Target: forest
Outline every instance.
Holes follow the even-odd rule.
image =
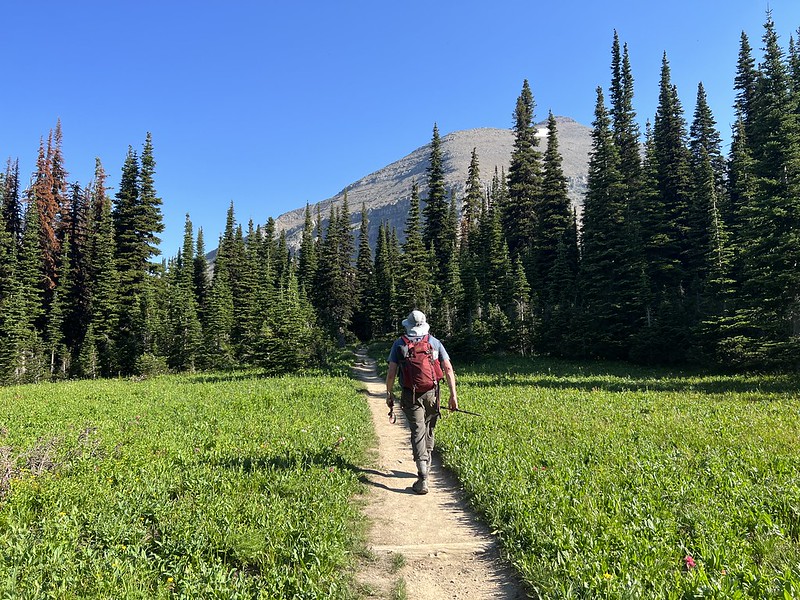
[[[549,115],[546,150],[537,147],[534,95],[526,79],[513,110],[514,145],[509,170],[481,178],[478,148],[474,149],[463,198],[445,188],[439,130],[434,124],[426,180],[414,186],[403,232],[382,223],[375,248],[368,245],[368,211],[352,212],[347,199],[324,215],[308,206],[301,245],[293,251],[271,217],[265,224],[237,224],[233,202],[211,266],[202,230],[195,231],[187,214],[183,246],[177,256],[158,260],[162,200],[156,191],[154,142],[148,132],[140,152],[129,147],[113,198],[100,159],[89,185],[68,181],[60,121],[41,144],[29,188],[21,190],[18,162],[9,158],[0,186],[0,378],[4,383],[256,367],[278,374],[323,365],[336,347],[394,336],[401,320],[413,307],[425,311],[436,335],[462,357],[499,353],[629,361],[742,370],[798,370],[800,340],[800,40],[781,47],[771,15],[767,15],[758,63],[746,33],[741,35],[734,82],[736,122],[727,156],[702,83],[698,85],[694,114],[687,120],[664,53],[657,109],[642,133],[634,106],[634,85],[628,48],[613,34],[610,87],[597,87],[587,191],[580,215],[571,207],[561,166],[555,118]]]

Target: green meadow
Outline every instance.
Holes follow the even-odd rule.
[[[679,374],[612,365],[571,364],[512,359],[462,368],[459,373],[461,408],[482,413],[483,418],[455,415],[446,417],[437,433],[437,444],[487,522],[498,532],[513,563],[533,590],[543,598],[800,598],[800,399],[796,376],[722,376]]]
[[[0,388],[0,598],[352,598],[354,558],[363,548],[365,519],[360,512],[363,474],[374,439],[369,411],[357,381],[330,375],[269,377],[254,374],[167,376],[144,380],[81,381]],[[462,408],[484,415],[447,414],[437,429],[437,448],[461,481],[473,505],[501,539],[505,551],[536,598],[796,598],[800,596],[800,402],[797,377],[684,374],[623,366],[510,358],[457,367]]]
[[[87,381],[0,388],[1,478],[6,473],[0,493],[0,598],[349,598],[350,553],[361,536],[361,518],[353,498],[361,489],[356,468],[372,441],[371,420],[357,384],[348,378],[329,376],[265,378],[250,374],[238,376],[172,376],[143,381]]]

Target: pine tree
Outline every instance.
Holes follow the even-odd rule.
[[[796,233],[800,227],[800,143],[788,71],[771,16],[768,13],[764,36],[764,57],[759,69],[752,106],[752,134],[748,134],[756,179],[756,186],[751,205],[743,207],[740,227],[743,268],[742,309],[749,314],[752,334],[750,344],[752,352],[766,360],[782,362],[794,360],[800,334],[800,275],[797,266],[800,262],[800,247],[796,241]]]
[[[20,201],[19,176],[19,161],[15,160],[13,163],[9,157],[5,174],[2,183],[2,215],[6,230],[10,235],[15,244],[18,245],[22,237],[23,213],[23,209]]]
[[[612,79],[610,91],[610,113],[614,142],[619,155],[619,168],[625,189],[625,200],[628,204],[635,203],[638,193],[641,165],[640,154],[639,131],[633,106],[634,89],[632,72],[629,57],[627,44],[623,45],[622,53],[620,56],[619,38],[615,30],[612,51]]]
[[[398,301],[402,310],[407,311],[414,309],[420,310],[426,314],[430,314],[433,303],[432,274],[430,268],[428,253],[420,229],[420,204],[418,186],[414,182],[412,189],[409,209],[404,232],[405,240],[402,246],[402,254],[398,276]]]
[[[304,225],[299,253],[298,266],[298,277],[300,289],[308,296],[311,296],[313,282],[316,275],[317,263],[315,231],[311,213],[310,206],[306,204]]]
[[[59,241],[56,233],[59,208],[53,195],[53,182],[51,157],[52,145],[52,132],[45,151],[44,141],[40,141],[36,171],[30,188],[28,192],[28,203],[34,203],[38,212],[37,219],[39,230],[39,243],[42,259],[40,283],[43,291],[45,307],[49,307],[52,295],[52,291],[56,284],[57,274],[57,267],[60,251]],[[43,323],[39,323],[39,327],[43,327]]]
[[[610,119],[604,104],[602,89],[598,86],[587,189],[584,206],[581,240],[581,273],[582,297],[584,304],[584,328],[589,354],[609,358],[619,358],[627,354],[627,332],[619,310],[621,304],[620,291],[616,286],[617,277],[624,266],[623,239],[620,234],[624,225],[625,206],[624,201],[624,185],[619,168],[620,160],[610,127]]]
[[[686,141],[686,125],[676,88],[671,81],[669,63],[665,54],[662,61],[659,101],[652,136],[652,163],[653,195],[642,202],[642,239],[647,266],[645,275],[651,289],[646,295],[652,304],[647,308],[651,325],[645,336],[647,350],[639,352],[640,357],[657,357],[659,361],[681,361],[689,345],[689,325],[685,311],[685,268],[691,252],[688,241],[688,209],[690,190],[689,150]]]
[[[740,41],[740,47],[734,86],[736,93],[735,107],[737,118],[743,122],[745,132],[748,137],[752,135],[753,107],[756,82],[758,74],[752,54],[752,50],[747,35],[742,31]]]
[[[174,269],[175,273],[171,278],[168,299],[169,336],[168,341],[168,364],[174,370],[194,372],[198,360],[202,339],[201,327],[197,312],[197,305],[194,289],[194,241],[192,221],[187,213],[185,221],[183,245]]]
[[[89,304],[90,322],[84,343],[84,359],[90,363],[81,362],[81,368],[92,376],[96,374],[111,375],[118,370],[116,343],[119,319],[119,276],[115,261],[116,249],[112,211],[112,204],[106,193],[106,175],[100,160],[97,158],[91,200],[89,236],[87,242],[89,257]]]
[[[374,265],[374,284],[372,294],[372,314],[371,319],[374,334],[379,337],[394,332],[395,328],[396,316],[395,312],[398,306],[395,271],[396,265],[392,258],[387,224],[382,222],[379,226],[378,237],[376,243]]]
[[[534,209],[541,185],[541,175],[540,154],[537,149],[538,141],[533,123],[535,106],[530,88],[526,79],[517,102],[514,117],[514,133],[515,137],[508,177],[508,198],[499,206],[501,222],[506,235],[510,252],[513,256],[522,255],[528,252],[531,243],[536,217]]]
[[[477,224],[480,213],[483,200],[483,188],[480,179],[479,161],[476,148],[473,148],[469,167],[463,208],[463,213],[461,233],[461,238],[462,242],[475,233],[477,229]]]
[[[373,261],[369,240],[369,225],[366,206],[362,202],[361,213],[361,223],[359,233],[359,239],[358,252],[356,260],[356,292],[357,300],[353,317],[353,331],[360,341],[367,341],[371,338],[373,329],[370,316],[372,312],[370,298],[374,284]]]
[[[341,347],[349,338],[354,308],[355,286],[355,273],[352,265],[353,239],[349,225],[350,217],[346,194],[340,211],[332,205],[326,234],[320,248],[319,257],[320,264],[326,265],[326,269],[319,269],[315,289],[317,296],[317,305],[322,321]]]
[[[422,213],[424,220],[422,235],[426,248],[436,247],[437,269],[434,274],[439,274],[447,261],[451,250],[448,244],[443,241],[447,236],[447,216],[448,210],[447,191],[445,185],[441,140],[439,136],[438,126],[434,124],[429,162],[427,169],[427,175],[428,193]]]
[[[556,120],[551,111],[548,120],[548,143],[543,160],[544,167],[541,194],[536,206],[537,222],[535,233],[532,265],[534,269],[534,284],[541,292],[536,311],[543,328],[548,329],[552,308],[548,301],[553,283],[550,276],[557,257],[558,247],[570,222],[571,212],[569,199],[567,193],[567,182],[562,169],[562,159],[559,150]]]
[[[203,230],[201,226],[198,230],[196,241],[196,251],[193,263],[193,285],[194,293],[198,309],[198,318],[202,323],[204,319],[210,285],[209,276],[209,266],[205,246]]]
[[[59,248],[66,235],[70,233],[72,226],[71,221],[72,215],[71,198],[69,194],[68,174],[65,169],[62,149],[63,135],[60,118],[52,136],[53,142],[48,154],[51,165],[50,170],[52,181],[52,197],[57,210],[55,232],[58,239]]]
[[[692,124],[690,128],[690,169],[693,177],[688,214],[688,235],[689,255],[686,262],[686,273],[689,301],[694,313],[694,319],[702,319],[704,298],[700,297],[705,289],[710,266],[709,253],[713,246],[711,237],[719,237],[721,232],[720,215],[718,199],[723,194],[724,184],[725,161],[721,152],[721,137],[715,127],[715,121],[708,105],[704,88],[701,82],[698,86],[696,107]]]

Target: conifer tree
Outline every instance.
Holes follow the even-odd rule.
[[[412,187],[409,209],[404,232],[405,240],[402,246],[402,254],[398,276],[398,301],[402,311],[417,309],[429,315],[433,304],[432,274],[430,268],[429,259],[420,229],[420,203],[418,187],[415,182]]]
[[[437,269],[434,274],[439,274],[447,261],[451,250],[448,243],[443,241],[448,237],[447,226],[448,202],[445,183],[442,150],[438,127],[434,124],[429,162],[427,169],[427,177],[428,193],[422,213],[424,220],[422,232],[422,238],[427,248],[436,247]]]
[[[312,288],[314,279],[316,275],[317,263],[317,257],[316,252],[317,246],[315,237],[314,224],[311,213],[310,206],[306,204],[304,225],[299,253],[298,264],[298,278],[300,289],[308,296],[312,296]]]
[[[202,338],[201,326],[197,313],[197,305],[194,289],[194,237],[192,223],[188,214],[185,218],[184,235],[182,248],[173,270],[169,287],[168,312],[169,337],[167,341],[168,349],[168,364],[174,370],[194,372],[198,360]]]
[[[379,227],[375,251],[374,268],[374,286],[372,296],[372,320],[374,334],[379,337],[394,332],[396,319],[396,311],[398,307],[395,270],[397,263],[393,261],[389,238],[388,225],[382,221]]]
[[[748,137],[752,135],[753,109],[753,104],[755,93],[755,86],[758,75],[749,40],[744,30],[740,38],[740,47],[734,86],[736,93],[736,98],[734,106],[737,118],[742,121],[745,133]]]
[[[671,82],[669,63],[665,54],[662,61],[659,101],[652,134],[652,172],[653,194],[642,201],[642,240],[647,267],[645,275],[651,290],[646,295],[652,304],[647,308],[651,325],[646,334],[645,350],[638,353],[641,358],[647,356],[663,362],[684,360],[689,343],[689,325],[685,311],[685,266],[690,254],[688,242],[688,209],[690,186],[689,150],[686,141],[686,125],[676,87]]]
[[[374,284],[373,261],[369,240],[369,225],[366,206],[362,202],[358,250],[356,261],[356,294],[357,300],[353,317],[353,331],[360,341],[368,341],[372,336],[371,309],[370,297]]]
[[[118,367],[115,341],[119,322],[119,276],[115,261],[116,249],[112,211],[112,204],[106,193],[106,175],[100,159],[96,159],[94,182],[92,189],[89,233],[87,242],[89,257],[89,305],[90,321],[84,342],[85,350],[81,366],[85,373],[110,375],[116,372]]]
[[[341,347],[349,338],[354,308],[355,286],[355,276],[352,264],[353,240],[349,225],[350,217],[346,194],[342,206],[338,211],[332,204],[326,234],[320,248],[319,257],[320,264],[324,264],[326,268],[318,270],[315,291],[317,295],[317,305],[322,321]]]
[[[15,244],[18,245],[22,236],[22,225],[23,209],[20,201],[19,178],[19,162],[17,158],[13,163],[9,157],[5,174],[2,183],[2,215],[6,230],[10,235]]]
[[[193,263],[193,285],[194,293],[198,309],[198,319],[203,323],[210,285],[209,276],[209,266],[206,251],[203,230],[201,226],[198,230],[196,241],[196,251]]]
[[[461,238],[462,242],[469,239],[469,236],[474,234],[477,229],[477,224],[480,213],[483,200],[483,190],[480,178],[479,162],[476,148],[473,148],[469,167],[463,206],[463,213],[461,233]]]
[[[721,152],[721,138],[715,127],[715,122],[708,104],[702,82],[698,86],[696,107],[692,124],[690,128],[690,164],[692,176],[692,187],[688,212],[688,235],[689,255],[686,262],[686,273],[689,301],[694,310],[694,319],[702,319],[704,300],[701,296],[706,288],[706,282],[711,264],[709,258],[713,246],[712,237],[721,240],[721,227],[718,199],[723,194],[725,162]]]
[[[752,107],[752,134],[747,135],[752,152],[756,186],[751,205],[744,207],[740,228],[743,265],[743,310],[750,314],[751,335],[750,348],[759,360],[792,361],[800,336],[800,272],[797,267],[800,262],[800,247],[796,241],[796,233],[800,227],[800,142],[787,67],[771,15],[768,15],[763,38],[764,54],[756,81]]]
[[[42,259],[40,279],[45,307],[49,307],[53,290],[56,284],[57,274],[57,267],[60,251],[59,241],[56,233],[59,208],[53,195],[53,187],[52,164],[50,154],[52,150],[52,132],[45,151],[44,141],[40,141],[36,170],[28,194],[28,203],[34,203],[38,211],[37,220],[39,231],[39,243]],[[43,327],[41,321],[38,326]]]
[[[612,48],[612,79],[610,91],[610,113],[614,142],[620,158],[619,170],[625,187],[625,202],[630,204],[635,202],[638,192],[641,165],[640,154],[639,133],[633,102],[634,92],[633,79],[629,57],[627,44],[623,45],[622,55],[620,53],[619,38],[615,30]]]
[[[501,222],[505,232],[511,254],[517,256],[528,252],[535,223],[535,203],[540,192],[541,180],[540,154],[537,149],[538,141],[533,123],[535,106],[532,93],[527,80],[525,79],[521,93],[517,100],[514,116],[514,143],[508,177],[508,198],[499,206]]]
[[[543,159],[543,175],[541,191],[536,207],[537,219],[535,231],[532,264],[535,276],[534,281],[540,292],[536,312],[544,328],[548,328],[552,309],[548,301],[552,284],[550,277],[556,259],[559,245],[569,224],[571,215],[570,203],[567,193],[567,182],[562,169],[562,158],[559,150],[556,118],[550,111],[548,121],[548,143]]]
[[[619,358],[627,353],[627,334],[619,309],[621,302],[617,279],[623,264],[623,247],[625,240],[620,236],[624,223],[625,208],[624,201],[624,185],[619,168],[620,160],[610,127],[610,119],[604,104],[602,89],[598,86],[586,198],[585,196],[581,242],[581,285],[585,319],[582,323],[590,354],[607,358]]]
[[[62,149],[63,135],[60,118],[52,135],[52,147],[47,150],[50,162],[50,172],[52,179],[52,197],[57,210],[55,222],[55,232],[58,239],[59,248],[65,237],[71,230],[72,226],[71,221],[72,215],[71,198],[69,194],[68,174],[65,169]]]

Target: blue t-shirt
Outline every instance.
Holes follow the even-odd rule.
[[[432,348],[438,355],[440,363],[450,360],[449,356],[441,341],[431,335],[428,335],[428,340]],[[388,358],[388,362],[400,363],[399,348],[405,344],[402,337],[399,337],[394,343],[392,347]],[[416,342],[425,336],[407,336],[409,340]]]

